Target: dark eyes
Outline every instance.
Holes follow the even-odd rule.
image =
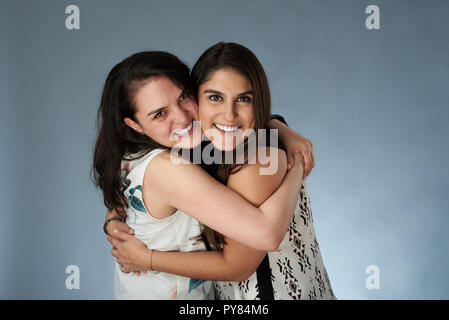
[[[180,96],[178,100],[178,101],[182,101],[186,99],[187,97],[188,99],[188,94],[187,90],[184,90]]]
[[[251,97],[249,96],[241,96],[236,99],[236,102],[248,103],[251,102]],[[210,100],[215,102],[222,101],[223,99],[221,96],[217,95],[212,95],[208,97]]]
[[[163,117],[165,115],[165,111],[158,111],[155,115],[154,117],[155,119]]]
[[[217,95],[213,95],[209,96],[209,99],[212,101],[219,101],[223,100],[221,96]]]
[[[189,94],[187,90],[183,90],[181,94],[178,99],[178,103],[179,102],[183,101],[189,97]],[[157,119],[161,118],[165,116],[167,112],[165,110],[161,110],[154,114],[154,118],[152,119]]]
[[[242,96],[238,98],[237,99],[238,102],[242,102],[246,103],[251,102],[251,97],[247,96]]]

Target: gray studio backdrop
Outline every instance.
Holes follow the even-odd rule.
[[[95,119],[103,83],[112,66],[131,53],[143,50],[167,50],[179,56],[191,66],[204,50],[219,41],[234,41],[249,47],[260,59],[269,77],[273,99],[273,112],[284,115],[290,125],[315,143],[316,167],[308,179],[318,240],[334,291],[339,299],[449,299],[448,257],[449,159],[449,46],[448,1],[315,0],[301,1],[212,1],[200,0],[180,1],[2,1],[0,5],[0,94],[1,100],[0,137],[2,178],[0,184],[0,299],[113,299],[113,259],[101,228],[106,213],[101,194],[89,179],[95,133]],[[66,7],[76,5],[80,11],[80,29],[67,30]],[[364,12],[369,5],[376,5],[380,12],[380,29],[368,29],[365,23],[370,14]],[[79,270],[79,288],[67,284],[75,269]]]

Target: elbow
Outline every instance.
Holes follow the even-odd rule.
[[[247,269],[249,270],[237,270],[233,272],[232,273],[229,277],[228,281],[239,282],[245,281],[256,271],[252,269],[251,270]]]
[[[236,260],[231,258],[232,260],[228,261],[225,268],[225,274],[222,276],[226,279],[221,279],[224,281],[228,281],[239,282],[246,281],[256,270],[261,261],[255,259],[243,260],[243,262],[240,257]]]
[[[279,247],[281,243],[282,238],[281,240],[279,240],[275,239],[275,240],[271,242],[266,250],[268,252],[272,252],[278,250]]]
[[[279,231],[274,230],[270,230],[269,234],[266,237],[266,246],[264,249],[264,251],[271,252],[276,251],[279,247],[285,235],[285,233],[281,235],[277,233],[279,233]]]
[[[246,281],[249,277],[249,275],[243,274],[242,275],[234,277],[233,278],[231,281],[236,282],[241,282]]]
[[[265,223],[267,224],[262,225],[257,229],[258,239],[257,243],[251,246],[252,248],[260,251],[264,251],[269,252],[276,251],[279,247],[285,235],[285,232],[283,233],[280,232],[279,227],[274,226],[269,223]]]
[[[279,247],[282,241],[283,240],[278,238],[278,237],[271,236],[266,238],[265,237],[264,241],[259,243],[258,247],[253,248],[260,251],[262,251],[271,252],[276,251]]]

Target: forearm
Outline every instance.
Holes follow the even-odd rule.
[[[114,217],[119,217],[117,213],[116,214],[115,210],[108,210],[107,213],[105,220],[107,220]]]
[[[278,129],[278,136],[280,143],[284,145],[287,152],[290,167],[294,164],[293,154],[297,153],[301,153],[302,157],[301,161],[303,162],[304,166],[303,178],[305,179],[310,173],[315,166],[313,146],[312,141],[306,138],[294,130],[288,127],[285,121],[281,116],[277,116],[277,120],[273,119],[269,121],[268,126],[269,129]]]
[[[283,238],[294,213],[302,180],[303,169],[301,165],[297,163],[294,170],[298,172],[289,171],[284,180],[275,193],[266,200],[259,208],[264,214],[263,218],[272,226],[272,235],[275,239],[274,241],[277,245],[269,251],[273,251],[276,250]]]
[[[166,199],[169,205],[186,213],[203,224],[208,226],[224,235],[236,240],[256,250],[271,251],[276,249],[282,236],[281,227],[276,227],[279,223],[275,221],[279,216],[279,209],[274,206],[264,205],[275,212],[266,212],[259,209],[260,205],[254,206],[237,193],[218,182],[196,165],[175,165],[170,161],[161,157],[158,166],[158,170],[154,170],[151,177],[154,191]],[[281,161],[286,168],[287,161],[285,155]],[[286,201],[284,196],[280,198],[279,203]],[[265,214],[272,215],[265,219]],[[297,175],[298,180],[301,175]]]
[[[244,273],[232,267],[224,257],[223,252],[213,251],[185,252],[175,252],[153,251],[152,264],[152,269],[155,271],[170,273],[192,278],[205,280],[226,281],[240,281],[245,276]]]
[[[296,133],[284,123],[281,121],[277,119],[272,119],[268,122],[267,127],[270,129],[277,129],[278,131],[279,140],[284,144],[286,144],[288,140],[288,137],[294,133]]]

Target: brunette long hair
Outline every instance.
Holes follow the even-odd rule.
[[[198,93],[199,86],[210,79],[213,73],[218,70],[226,67],[231,68],[247,78],[252,87],[253,95],[253,101],[252,105],[255,121],[254,131],[266,128],[267,123],[270,118],[271,101],[268,81],[264,69],[255,55],[248,48],[236,43],[229,43],[219,42],[208,49],[202,54],[192,69],[192,76],[195,92]],[[243,164],[226,164],[225,161],[218,165],[204,168],[225,186],[230,175],[238,171],[248,162],[247,147],[248,141],[245,137],[243,149],[245,153]],[[212,249],[215,250],[222,250],[225,243],[223,235],[204,225],[200,238]],[[233,152],[233,160],[237,159],[236,148]],[[227,153],[222,153],[224,159]]]
[[[132,159],[138,158],[155,149],[164,147],[145,135],[138,133],[124,123],[124,118],[128,117],[137,122],[135,117],[136,109],[134,101],[134,97],[143,84],[151,78],[162,75],[167,77],[178,87],[189,92],[193,93],[189,68],[175,56],[169,53],[161,51],[146,51],[133,54],[114,66],[107,77],[103,90],[97,116],[97,126],[98,134],[94,151],[92,177],[96,186],[102,189],[104,197],[104,205],[111,210],[116,209],[119,215],[124,218],[126,215],[123,208],[128,206],[122,188],[121,165],[122,160],[131,160],[126,155],[139,154]]]

